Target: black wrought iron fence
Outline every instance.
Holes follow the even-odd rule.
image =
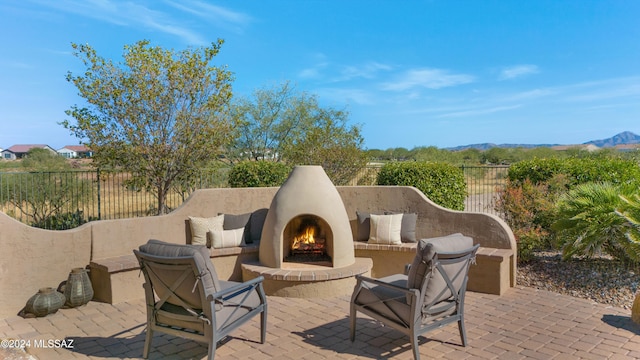
[[[12,172],[0,173],[0,211],[26,224],[48,229],[67,229],[75,227],[92,220],[128,218],[153,215],[157,213],[157,200],[153,192],[131,185],[129,174],[91,170],[87,171],[43,172]],[[478,212],[493,213],[497,189],[504,184],[509,166],[464,166],[462,169],[467,183],[468,195],[464,210]],[[168,210],[178,208],[195,189],[223,187],[227,186],[227,168],[202,171],[198,178],[192,184],[177,184],[168,195],[166,202]],[[377,172],[381,166],[371,166],[360,173],[349,185],[374,185]]]
[[[461,166],[463,171],[467,188],[467,196],[465,204],[465,210],[470,211],[495,214],[495,205],[499,190],[505,186],[508,172],[509,166]]]

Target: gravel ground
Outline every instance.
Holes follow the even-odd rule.
[[[618,262],[606,257],[602,257],[590,259],[578,259],[562,262],[560,252],[540,252],[535,255],[533,260],[527,263],[520,263],[518,266],[517,285],[536,288],[591,300],[598,303],[610,305],[626,309],[631,309],[640,281],[640,268],[631,268],[623,266]]]

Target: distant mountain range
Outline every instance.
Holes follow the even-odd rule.
[[[457,151],[469,149],[487,150],[494,147],[507,148],[519,148],[552,147],[556,147],[560,146],[565,147],[569,146],[592,145],[602,148],[613,147],[621,145],[625,145],[640,144],[640,136],[628,131],[626,131],[609,138],[598,140],[593,140],[580,144],[567,145],[565,144],[501,144],[487,143],[473,144],[447,148],[448,150]]]
[[[583,143],[587,145],[590,144],[600,147],[614,147],[618,145],[640,144],[640,136],[628,131],[625,131],[614,136],[610,138],[599,140],[594,140]]]

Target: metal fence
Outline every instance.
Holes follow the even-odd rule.
[[[468,193],[465,203],[465,210],[469,211],[496,214],[495,207],[498,192],[505,186],[508,172],[509,166],[462,166]]]
[[[113,173],[93,170],[89,171],[44,172],[10,172],[0,173],[0,211],[26,224],[48,229],[66,229],[75,227],[92,220],[128,218],[153,215],[157,213],[157,199],[153,193],[133,185],[129,173]],[[462,166],[468,193],[464,210],[478,212],[493,213],[497,190],[505,183],[508,166]],[[195,183],[187,187],[173,189],[167,196],[166,205],[169,211],[181,205],[195,189],[204,188],[227,187],[227,168],[202,172]],[[378,167],[371,167],[362,172],[350,185],[359,185],[373,184]]]

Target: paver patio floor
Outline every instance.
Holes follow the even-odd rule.
[[[469,346],[461,347],[457,326],[453,324],[426,334],[420,340],[420,351],[423,359],[435,358],[456,359],[640,359],[640,327],[631,321],[629,310],[602,305],[564,295],[522,287],[510,289],[503,297],[467,292],[465,314]],[[215,359],[412,359],[412,354],[408,338],[359,314],[355,342],[349,341],[348,297],[321,299],[300,299],[269,297],[267,342],[260,345],[258,318],[236,331],[218,346]],[[70,359],[141,358],[144,341],[146,314],[144,301],[140,300],[114,305],[93,302],[76,309],[63,309],[44,318],[26,319],[16,316],[0,320],[0,339],[19,339],[32,342],[26,351],[38,359]],[[206,357],[206,347],[198,343],[162,334],[156,334],[150,359],[200,359]],[[43,348],[36,340],[61,340],[73,340],[73,348]]]

